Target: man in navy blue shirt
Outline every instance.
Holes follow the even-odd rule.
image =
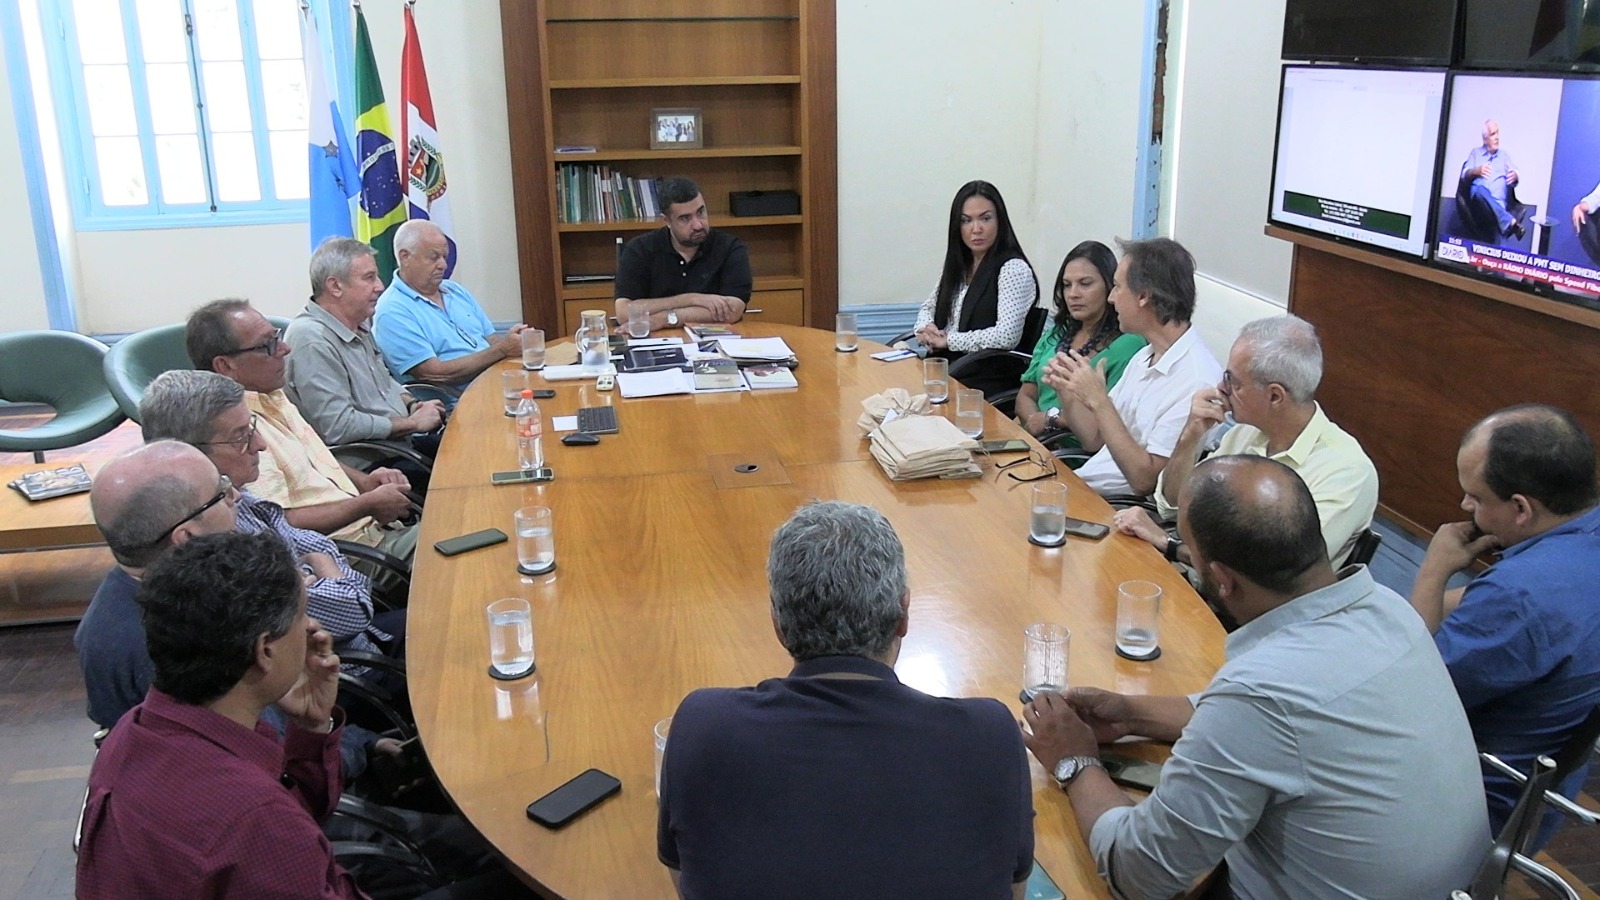
[[[738,237],[711,228],[703,194],[693,180],[677,177],[661,180],[658,191],[665,226],[630,240],[620,254],[615,282],[615,310],[617,318],[626,325],[631,309],[643,308],[649,315],[651,331],[686,324],[739,322],[752,293],[752,276],[747,248]]]
[[[902,545],[886,518],[868,506],[820,501],[801,508],[773,537],[768,568],[775,633],[796,663],[789,675],[748,688],[703,688],[687,696],[674,716],[660,780],[658,853],[685,898],[957,898],[964,899],[1020,897],[1032,867],[1033,838],[1030,772],[1020,735],[1008,709],[995,699],[938,699],[901,684],[892,668],[907,630],[909,598]]]
[[[1419,570],[1411,600],[1433,635],[1464,704],[1478,745],[1525,773],[1536,755],[1556,752],[1600,700],[1600,524],[1594,443],[1577,422],[1562,409],[1530,403],[1495,412],[1472,427],[1464,437],[1456,460],[1469,522],[1441,524]],[[1517,785],[1493,772],[1486,779],[1492,828],[1500,828],[1516,799]],[[1497,548],[1502,558],[1460,590],[1446,591],[1446,581],[1482,554]],[[1559,787],[1570,798],[1582,784],[1585,771],[1580,768]],[[1553,817],[1538,836],[1541,844],[1553,827]]]

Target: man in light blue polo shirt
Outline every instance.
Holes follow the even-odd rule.
[[[448,256],[448,242],[440,227],[427,220],[411,220],[399,227],[394,240],[397,265],[394,279],[380,298],[373,318],[373,333],[389,371],[399,380],[461,387],[501,360],[520,355],[523,324],[514,325],[505,336],[495,337],[495,328],[472,294],[459,284],[444,277]]]

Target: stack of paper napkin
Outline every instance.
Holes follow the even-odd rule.
[[[902,416],[926,416],[932,412],[932,405],[925,393],[914,395],[901,388],[890,388],[881,393],[872,395],[860,401],[864,411],[856,422],[863,438],[869,437],[874,430],[884,423]]]
[[[964,435],[950,420],[940,416],[900,416],[886,422],[870,435],[870,451],[889,477],[895,482],[934,477],[947,478],[978,477],[981,471],[972,458],[972,451],[978,449],[978,442]]]

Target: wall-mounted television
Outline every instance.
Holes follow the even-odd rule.
[[[1446,80],[1443,70],[1358,68],[1338,66],[1287,65],[1283,69],[1271,194],[1268,218],[1273,223],[1315,232],[1335,238],[1422,258],[1428,255],[1427,233]]]
[[[1463,35],[1461,64],[1467,67],[1528,70],[1535,69],[1567,71],[1575,69],[1600,69],[1600,3],[1583,0],[1462,0]]]
[[[1600,145],[1600,75],[1478,74],[1452,74],[1449,87],[1449,113],[1442,150],[1432,258],[1438,265],[1600,309],[1600,157],[1593,149]]]
[[[1458,0],[1286,0],[1282,56],[1284,60],[1329,61],[1431,65],[1448,65],[1454,56]]]

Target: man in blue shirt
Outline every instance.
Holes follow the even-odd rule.
[[[818,501],[801,509],[774,534],[768,566],[773,629],[796,664],[789,674],[749,688],[705,688],[689,694],[675,713],[660,775],[658,854],[685,898],[756,897],[775,900],[828,897],[1019,898],[1033,866],[1033,815],[1030,773],[1023,745],[1008,708],[991,698],[936,698],[900,683],[893,668],[909,621],[904,550],[889,521],[868,506]]]
[[[521,354],[521,333],[528,327],[524,324],[513,325],[506,335],[495,337],[495,327],[471,293],[458,283],[444,277],[448,259],[448,241],[442,230],[429,220],[411,220],[400,226],[393,240],[397,263],[394,280],[380,297],[373,318],[373,334],[388,368],[397,380],[462,387],[494,364]]]
[[[1486,211],[1494,217],[1498,234],[1520,238],[1524,235],[1524,226],[1508,209],[1510,193],[1519,180],[1518,173],[1509,155],[1501,150],[1498,124],[1493,120],[1487,120],[1484,125],[1482,146],[1473,148],[1462,168],[1460,181],[1470,183],[1466,195],[1467,204],[1474,216]]]
[[[1562,409],[1530,403],[1495,412],[1472,427],[1463,438],[1456,462],[1469,522],[1441,524],[1419,569],[1411,601],[1434,636],[1466,709],[1479,747],[1526,773],[1536,755],[1556,752],[1600,700],[1600,527],[1594,443],[1577,422]],[[1493,772],[1486,777],[1492,826],[1500,828],[1516,799],[1517,785]],[[1499,548],[1502,558],[1461,589],[1446,591],[1446,582],[1454,573],[1467,569],[1480,554]],[[1559,788],[1570,798],[1582,784],[1585,770],[1577,770]],[[1542,844],[1555,820],[1549,819],[1538,837]]]

